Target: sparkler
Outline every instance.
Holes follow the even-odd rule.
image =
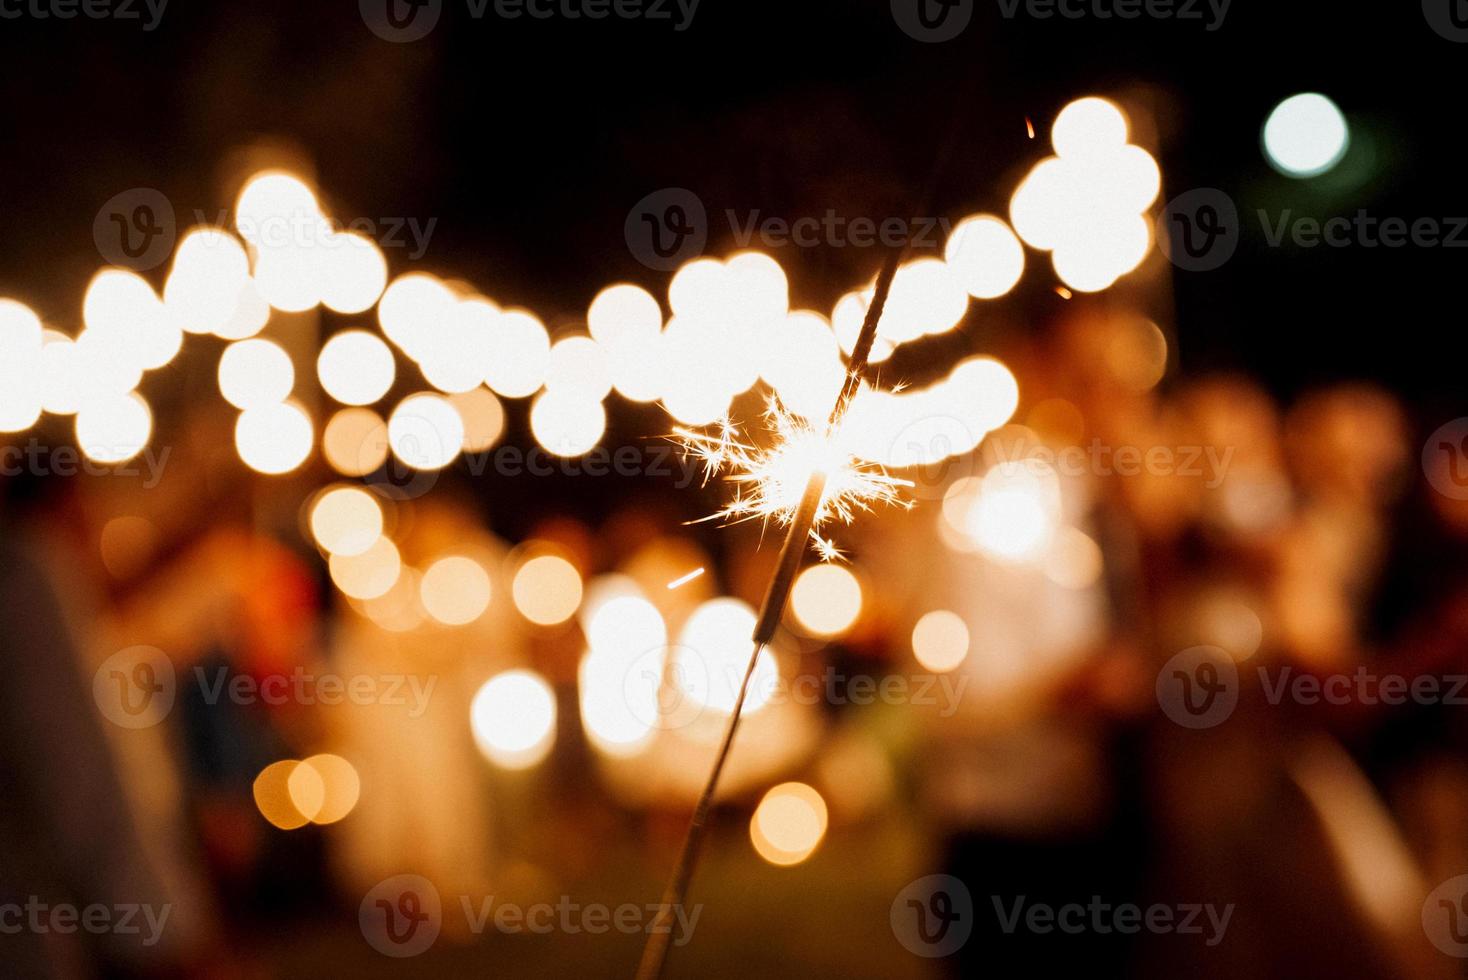
[[[753,648],[712,768],[698,800],[673,873],[639,964],[637,980],[655,980],[662,975],[672,936],[672,918],[685,901],[706,830],[709,811],[736,734],[752,676],[762,649],[773,640],[808,543],[812,538],[826,559],[835,558],[835,548],[818,533],[823,521],[837,519],[848,523],[857,512],[896,498],[903,482],[857,460],[845,447],[841,434],[847,410],[861,388],[880,319],[905,247],[892,251],[877,278],[875,289],[849,363],[845,381],[824,429],[798,420],[773,402],[766,414],[777,438],[773,447],[762,451],[743,442],[730,422],[719,425],[714,433],[681,432],[689,451],[702,458],[710,473],[732,468],[732,481],[746,488],[720,515],[733,519],[772,519],[787,529],[775,571],[763,601],[753,636]]]
[[[737,487],[732,501],[712,517],[734,523],[756,519],[786,527],[792,526],[813,473],[825,475],[825,488],[809,530],[809,538],[824,560],[833,561],[841,557],[838,548],[819,531],[828,520],[849,525],[860,512],[869,512],[878,504],[910,505],[900,499],[900,489],[913,486],[910,481],[888,475],[883,467],[863,460],[847,447],[839,417],[823,429],[785,410],[777,398],[771,396],[764,414],[767,429],[773,436],[773,445],[763,449],[745,440],[738,427],[726,419],[712,430],[674,429],[686,452],[703,461],[706,477],[722,474]]]

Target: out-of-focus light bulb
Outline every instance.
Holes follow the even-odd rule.
[[[331,397],[343,404],[357,406],[369,405],[381,399],[390,389],[395,380],[396,366],[391,350],[378,336],[363,330],[348,330],[333,335],[322,348],[317,360],[317,373],[323,388]]]
[[[1268,161],[1280,172],[1293,178],[1306,178],[1320,175],[1334,168],[1344,157],[1349,147],[1349,128],[1342,112],[1332,100],[1320,93],[1302,93],[1287,98],[1276,106],[1267,119],[1263,129],[1263,141]]]
[[[529,670],[510,670],[493,677],[480,688],[471,705],[471,728],[478,747],[487,759],[501,768],[515,770],[530,768],[543,760],[553,747],[557,712],[554,692],[541,676]]]
[[[230,343],[221,356],[218,368],[218,381],[221,393],[231,404],[240,409],[257,408],[279,403],[288,397],[294,385],[294,367],[288,354],[277,343],[259,338]]]

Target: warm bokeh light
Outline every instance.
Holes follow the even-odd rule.
[[[310,417],[295,403],[288,401],[248,409],[240,414],[235,425],[235,447],[242,461],[251,469],[266,475],[279,475],[291,472],[301,466],[310,455],[314,440],[314,433]]]
[[[523,310],[507,310],[496,319],[491,337],[490,358],[483,381],[496,393],[507,398],[523,398],[534,394],[544,382],[550,359],[550,342],[545,327],[537,317]]]
[[[451,403],[442,396],[426,392],[406,397],[393,411],[388,422],[388,441],[394,456],[410,468],[427,471],[439,470],[453,462],[461,453],[465,438],[463,421]]]
[[[805,861],[821,843],[828,826],[828,811],[825,801],[815,789],[803,783],[790,782],[775,786],[764,795],[751,820],[750,836],[755,849],[763,859],[776,866],[791,866]]]
[[[1021,182],[1010,201],[1010,218],[1014,231],[1030,246],[1051,252],[1056,274],[1072,289],[1084,292],[1102,291],[1142,263],[1151,246],[1151,226],[1144,215],[1161,190],[1160,171],[1154,159],[1142,148],[1126,143],[1128,128],[1125,117],[1115,105],[1103,99],[1089,97],[1075,101],[1062,110],[1051,132],[1058,156],[1042,159]]]
[[[605,431],[607,419],[605,409],[601,402],[573,390],[547,390],[536,398],[531,413],[531,429],[538,443],[548,452],[557,456],[572,458],[584,455],[597,445]]]
[[[922,616],[913,629],[911,640],[914,656],[925,669],[939,673],[951,671],[961,664],[969,652],[970,634],[968,627],[961,617],[947,610],[934,610]]]
[[[601,401],[610,391],[612,382],[605,350],[593,338],[582,336],[570,336],[557,341],[550,349],[548,366],[544,384],[547,390],[553,392],[567,392],[585,400]]]
[[[376,242],[358,233],[343,232],[332,234],[324,244],[321,302],[328,308],[343,315],[364,312],[377,302],[387,283],[388,273],[387,262]]]
[[[221,394],[235,407],[248,410],[280,403],[289,396],[294,385],[294,367],[288,354],[278,344],[266,339],[255,338],[235,342],[228,345],[221,356],[218,367],[218,381]]]
[[[315,194],[298,176],[279,170],[268,170],[255,174],[245,182],[235,203],[234,220],[241,237],[257,247],[280,248],[289,244],[291,231],[301,220],[318,218],[322,212]]]
[[[242,291],[250,279],[249,260],[243,245],[229,233],[217,228],[196,228],[185,234],[177,246],[172,267],[165,284],[163,296],[167,311],[174,324],[184,332],[199,334],[215,333],[227,327],[236,313]]]
[[[640,753],[662,722],[660,696],[667,656],[667,630],[662,616],[653,604],[638,594],[620,594],[601,602],[585,623],[588,647],[578,670],[580,717],[591,744],[611,756],[624,757]]]
[[[384,334],[409,357],[416,361],[425,355],[435,331],[448,318],[458,301],[452,290],[438,279],[425,273],[410,273],[394,279],[388,286],[379,300],[377,310],[379,322]]]
[[[153,418],[147,402],[136,392],[90,400],[76,413],[75,430],[77,446],[87,458],[95,462],[109,464],[122,463],[138,455],[146,446],[152,434]]]
[[[1096,584],[1104,570],[1103,554],[1098,544],[1090,537],[1078,529],[1066,526],[1057,533],[1050,553],[1046,560],[1044,571],[1049,579],[1062,587],[1075,590],[1087,589]]]
[[[103,269],[95,276],[89,285],[83,300],[83,322],[87,331],[113,339],[117,355],[124,357],[143,370],[152,370],[168,364],[181,350],[183,331],[166,312],[163,303],[146,280],[132,271],[123,269]]]
[[[297,812],[309,821],[322,810],[325,803],[326,787],[322,774],[312,765],[302,762],[294,766],[287,777],[287,791],[292,805]]]
[[[333,754],[318,754],[303,760],[290,774],[287,781],[291,799],[298,811],[312,823],[319,825],[328,825],[344,819],[355,807],[360,796],[360,778],[355,768],[348,760]]]
[[[348,556],[362,554],[376,542],[383,532],[384,516],[377,499],[368,491],[354,487],[337,487],[321,493],[311,508],[309,521],[312,533],[319,547],[330,554]]]
[[[1350,135],[1346,119],[1337,105],[1326,96],[1318,93],[1301,93],[1285,99],[1272,110],[1263,128],[1263,142],[1268,161],[1280,172],[1293,178],[1306,178],[1320,175],[1334,168],[1344,157],[1349,147]]]
[[[39,420],[45,396],[41,383],[41,363],[44,333],[39,317],[26,305],[14,300],[0,298],[0,432],[18,432],[27,430]]]
[[[449,400],[462,419],[465,433],[463,447],[464,452],[477,453],[489,450],[498,442],[504,432],[505,420],[503,405],[495,394],[486,388],[479,386],[467,391],[449,395]]]
[[[845,567],[827,564],[812,566],[802,571],[795,581],[790,599],[791,612],[805,632],[818,637],[834,637],[843,634],[853,626],[861,612],[863,603],[862,588],[856,577]]]
[[[466,392],[479,386],[494,366],[495,351],[494,342],[502,314],[495,305],[479,297],[455,303],[441,320],[432,324],[421,342],[417,357],[419,366],[426,380],[439,391],[449,394]]]
[[[955,279],[971,296],[981,299],[993,299],[1008,293],[1018,282],[1024,270],[1024,251],[1019,239],[1003,220],[990,215],[975,215],[963,219],[953,228],[945,247],[945,259]]]
[[[1129,126],[1125,116],[1115,104],[1103,98],[1092,96],[1074,100],[1062,109],[1052,126],[1052,145],[1057,155],[1063,158],[1080,159],[1100,157],[1125,145],[1129,136]]]
[[[336,412],[327,423],[322,438],[323,454],[329,465],[341,475],[359,477],[375,471],[386,461],[389,450],[387,425],[376,412],[365,408],[348,408]]]
[[[378,336],[363,330],[347,330],[334,335],[323,345],[317,360],[317,374],[323,389],[335,400],[345,405],[364,406],[377,402],[391,389],[396,376],[396,365],[390,348]]]
[[[477,620],[488,609],[491,597],[491,582],[488,572],[478,561],[463,555],[451,555],[437,559],[423,572],[419,587],[420,600],[423,607],[434,620],[447,626],[461,626]]]
[[[732,598],[719,598],[701,604],[688,619],[680,632],[674,653],[675,671],[681,694],[695,704],[726,714],[732,711],[753,650],[752,638],[756,622],[756,612],[744,601]],[[760,712],[774,694],[779,678],[778,664],[767,646],[760,651],[743,710],[745,716]]]
[[[581,601],[583,588],[580,574],[571,563],[556,555],[541,555],[527,560],[517,571],[512,582],[512,596],[516,607],[525,618],[538,625],[549,626],[563,623],[574,615]]]
[[[329,560],[329,569],[332,580],[342,593],[352,598],[363,600],[377,598],[387,593],[397,581],[403,569],[398,549],[386,536],[378,538],[369,548],[359,554],[350,556],[332,555]]]
[[[767,329],[761,345],[761,375],[779,396],[783,405],[790,411],[812,421],[823,421],[828,417],[845,380],[845,371],[837,338],[831,326],[818,314],[798,310]]]
[[[214,331],[215,335],[222,339],[231,341],[247,339],[256,335],[268,324],[271,314],[271,308],[259,291],[253,279],[249,279],[240,288],[235,309],[229,320]]]
[[[284,830],[293,830],[308,824],[308,818],[302,814],[293,801],[290,785],[291,778],[300,763],[296,760],[283,760],[272,763],[264,768],[254,780],[252,791],[257,808],[264,819],[276,828]]]
[[[590,335],[604,351],[610,379],[620,394],[631,400],[645,402],[660,397],[662,381],[658,349],[663,322],[662,311],[656,299],[641,287],[621,282],[603,289],[591,303],[586,317]]]
[[[557,713],[554,692],[541,676],[529,670],[517,669],[502,673],[487,681],[474,696],[471,706],[471,727],[477,745],[486,758],[499,767],[512,770],[526,769],[540,763],[553,748]]]

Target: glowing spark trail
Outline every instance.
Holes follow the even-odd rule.
[[[702,576],[705,572],[705,568],[701,566],[678,578],[672,581],[667,584],[667,589],[671,591],[676,589]]]

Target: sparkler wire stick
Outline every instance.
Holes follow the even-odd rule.
[[[818,470],[812,474],[792,518],[778,560],[776,570],[762,604],[753,637],[753,649],[712,769],[699,797],[673,873],[645,945],[637,974],[638,980],[657,980],[661,977],[672,938],[675,911],[684,904],[707,829],[708,815],[737,731],[751,678],[762,649],[771,642],[781,620],[825,493],[827,474]],[[836,432],[863,380],[878,326],[898,266],[907,249],[906,245],[891,252],[876,281],[874,295],[853,351],[844,384],[828,422],[828,436]]]

